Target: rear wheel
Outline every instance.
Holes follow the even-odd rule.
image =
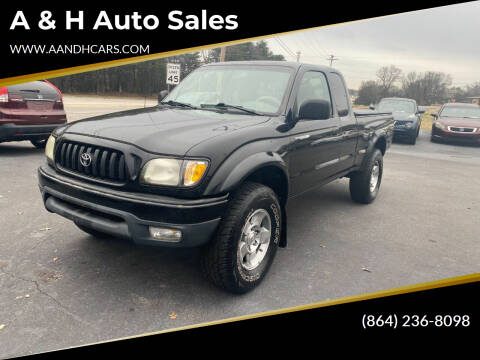
[[[366,204],[373,202],[377,196],[381,182],[383,173],[383,155],[379,149],[374,149],[372,153],[368,159],[364,170],[353,173],[350,177],[350,193],[353,201]]]
[[[222,289],[235,293],[244,293],[256,287],[262,280],[266,274],[273,260],[276,253],[282,229],[281,208],[278,198],[272,189],[258,183],[248,182],[240,187],[233,196],[226,213],[222,219],[214,239],[205,247],[202,265],[203,271],[207,278]]]
[[[43,139],[41,140],[30,140],[30,141],[36,148],[40,149],[45,148],[47,139]]]

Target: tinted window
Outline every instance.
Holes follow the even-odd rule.
[[[309,71],[304,74],[298,91],[297,98],[297,115],[300,108],[303,103],[310,100],[323,100],[331,102],[329,90],[327,81],[325,76],[322,72]]]
[[[340,116],[344,116],[348,114],[349,110],[348,94],[345,88],[342,78],[336,73],[331,73],[331,88],[333,97],[335,101],[337,112]]]

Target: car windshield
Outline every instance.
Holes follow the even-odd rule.
[[[206,109],[211,109],[218,105],[222,110],[235,112],[242,111],[234,107],[240,107],[260,113],[278,113],[284,97],[292,72],[289,68],[277,66],[268,67],[264,66],[255,67],[251,66],[212,66],[202,68],[192,73],[181,82],[162,102],[178,102]]]
[[[441,117],[445,117],[466,118],[480,118],[480,106],[476,107],[461,107],[448,106],[444,107],[440,114]]]
[[[412,114],[415,112],[415,108],[414,104],[410,101],[398,100],[381,100],[378,106],[378,110],[382,112],[403,112],[408,114]]]

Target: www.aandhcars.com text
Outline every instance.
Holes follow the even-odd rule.
[[[10,44],[10,50],[12,54],[57,54],[61,55],[78,54],[97,54],[101,55],[108,54],[149,54],[150,50],[150,45],[132,44],[128,45],[112,44],[105,44],[107,45],[99,44],[88,45],[82,44],[61,44],[57,45],[35,44],[18,44],[14,45]]]

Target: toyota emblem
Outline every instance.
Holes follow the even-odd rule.
[[[80,163],[85,167],[86,167],[90,166],[92,159],[90,154],[88,153],[82,153],[80,157]]]

